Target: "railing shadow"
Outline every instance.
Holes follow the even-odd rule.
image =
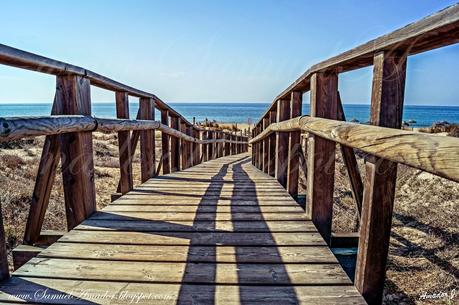
[[[270,271],[272,279],[275,284],[278,280],[284,287],[283,296],[275,301],[280,302],[287,301],[292,304],[299,304],[294,288],[290,286],[291,282],[289,276],[276,245],[274,238],[270,232],[270,228],[265,221],[259,205],[257,203],[258,212],[257,210],[258,219],[254,220],[261,223],[262,230],[266,232],[267,243],[272,245],[269,249],[271,260],[269,263],[272,267]],[[239,285],[239,296],[241,304],[252,304],[254,292],[254,288],[248,285],[253,277],[254,270],[246,265],[241,259],[244,255],[244,247],[236,247],[236,253],[237,269]],[[233,164],[233,178],[235,182],[233,190],[233,196],[238,197],[240,192],[244,192],[246,196],[253,198],[253,200],[257,201],[257,194],[255,182],[250,177],[247,172],[243,169],[243,165],[250,163],[250,159],[248,159]],[[231,204],[232,214],[237,213],[236,206]],[[238,231],[238,222],[233,221],[233,228]],[[241,178],[249,183],[241,184],[239,179],[234,178]],[[249,192],[245,191],[250,188]]]

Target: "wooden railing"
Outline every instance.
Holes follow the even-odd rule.
[[[72,229],[96,211],[96,194],[95,190],[92,131],[118,132],[120,178],[117,193],[123,194],[133,189],[132,159],[137,146],[140,141],[141,182],[144,182],[158,174],[162,167],[162,173],[166,174],[190,167],[215,158],[242,153],[248,151],[248,137],[239,132],[230,132],[202,127],[190,122],[156,96],[125,85],[85,69],[6,46],[0,44],[0,64],[56,75],[56,90],[51,117],[0,118],[0,142],[10,141],[27,137],[46,136],[39,166],[24,236],[24,244],[35,244],[39,239],[58,164],[61,161],[67,223],[68,230]],[[91,102],[90,89],[92,85],[115,92],[117,119],[102,119],[91,116]],[[0,212],[0,280],[9,277],[4,231]],[[139,108],[136,119],[129,119],[129,96],[139,97]],[[161,130],[161,161],[156,165],[154,130]],[[155,121],[155,108],[161,112],[160,121]]]
[[[328,243],[331,239],[336,143],[340,144],[342,154],[351,182],[352,191],[360,216],[359,240],[355,276],[355,284],[369,304],[381,304],[388,250],[398,162],[459,182],[459,138],[421,134],[401,130],[407,56],[459,42],[459,5],[454,5],[435,14],[313,66],[278,96],[256,124],[252,132],[252,164],[274,177],[295,197],[298,193],[299,157],[307,162],[307,190],[306,211]],[[371,126],[344,122],[345,118],[338,90],[338,74],[344,72],[373,65],[373,77],[371,103]],[[362,181],[353,149],[365,152],[365,180]],[[310,116],[301,116],[302,96],[305,91],[310,91]],[[307,137],[305,157],[301,148],[300,132],[305,132]]]

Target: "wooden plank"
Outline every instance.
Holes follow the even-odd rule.
[[[209,144],[208,145],[208,160],[213,160],[214,158],[214,145],[215,144],[211,143]],[[211,140],[214,139],[214,132],[212,130],[208,130],[207,133],[207,138]]]
[[[181,154],[181,166],[182,170],[187,169],[189,164],[188,146],[188,142],[183,139],[180,140]],[[187,133],[187,127],[186,123],[180,120],[180,131],[183,133]]]
[[[371,156],[366,159],[366,169],[360,230],[359,245],[355,276],[355,285],[369,304],[380,304],[382,300],[389,243],[397,172],[397,164]],[[401,128],[406,70],[406,57],[402,54],[382,52],[375,55],[374,61],[371,109],[371,124],[393,128]]]
[[[334,183],[335,159],[335,148],[336,144],[331,141],[309,134],[308,150],[307,195],[308,201],[306,207],[306,214],[311,218],[326,241],[329,242],[331,233]],[[311,116],[333,119],[336,119],[337,113],[337,93],[338,79],[336,74],[317,73],[312,76],[311,83],[310,103],[311,107]]]
[[[289,133],[288,154],[287,182],[287,190],[291,196],[295,198],[298,194],[299,172],[299,167],[300,141],[301,131],[293,131]],[[302,111],[302,92],[298,92],[294,91],[296,92],[292,92],[290,102],[290,111],[289,118],[294,118],[300,116]]]
[[[38,254],[44,249],[39,247],[28,245],[20,245],[18,246],[12,250],[13,264],[14,270],[16,270],[22,266],[30,260],[38,255]]]
[[[338,264],[337,260],[330,250],[326,247],[320,246],[315,247],[307,246],[281,246],[277,247],[267,246],[238,246],[238,248],[231,246],[212,245],[208,246],[166,245],[145,246],[141,245],[91,244],[85,243],[56,243],[50,247],[41,251],[38,257],[45,258],[89,259],[102,260],[112,260],[158,262],[193,262],[197,263],[202,262],[211,263],[215,262],[224,263],[304,263],[317,263]]]
[[[277,138],[276,145],[276,162],[275,166],[276,178],[283,187],[287,187],[287,178],[288,156],[288,151],[289,133],[283,132],[279,132],[275,134]],[[277,123],[289,119],[290,109],[290,100],[279,100],[277,103]]]
[[[180,171],[180,148],[179,139],[176,137],[171,137],[170,141],[171,143],[171,172],[175,172]],[[171,116],[170,119],[171,128],[178,130],[180,129],[179,118],[175,116]]]
[[[60,160],[60,151],[59,136],[46,136],[43,146],[33,192],[30,205],[27,222],[24,234],[24,244],[33,244],[38,240],[43,224],[45,215],[48,205],[50,196],[56,173],[56,170]],[[51,113],[53,115],[59,114],[60,108],[57,103],[55,96]]]
[[[61,160],[65,202],[68,229],[72,229],[96,210],[96,200],[94,180],[94,172],[93,153],[92,136],[91,132],[60,134],[60,142]],[[60,113],[67,114],[74,114],[91,115],[91,107],[90,84],[88,79],[77,76],[68,75],[57,77],[56,94],[56,102],[62,107]]]
[[[170,136],[162,132],[161,134],[161,138],[162,160],[162,164],[163,174],[169,174],[171,171],[170,163],[171,161],[170,140],[169,142]],[[161,123],[167,126],[169,126],[169,115],[167,110],[161,110]]]
[[[278,241],[284,235],[276,233],[288,232],[287,237],[292,236],[292,238],[297,238],[291,232],[301,233],[299,238],[308,238],[307,232],[316,232],[315,227],[311,227],[310,221],[220,221],[201,221],[193,223],[193,221],[154,221],[131,218],[121,217],[117,219],[113,218],[112,220],[93,220],[89,219],[78,226],[78,230],[91,230],[95,231],[118,230],[125,230],[163,232],[210,232],[223,231],[244,233],[245,238],[251,239],[251,235],[247,233],[269,233],[268,239]],[[325,244],[317,233],[314,233],[314,238],[320,244]],[[69,236],[77,233],[72,232],[64,236],[61,241],[65,240]],[[155,237],[143,234],[139,236],[146,239]],[[261,239],[263,234],[253,235]],[[213,236],[206,238],[214,238],[216,234],[212,234]],[[122,237],[117,235],[117,239]]]
[[[225,205],[227,206],[218,205],[217,209],[211,205],[179,205],[157,204],[146,204],[141,204],[143,205],[135,204],[112,204],[103,209],[104,212],[127,212],[131,211],[146,212],[168,212],[179,213],[183,212],[192,214],[197,212],[202,213],[215,213],[215,209],[219,213],[252,213],[256,214],[265,213],[290,213],[294,212],[299,213],[304,213],[303,209],[299,206],[280,205],[270,206],[239,206]]]
[[[351,282],[339,264],[290,264],[286,265],[278,264],[242,264],[227,263],[223,264],[195,263],[144,262],[140,264],[136,262],[122,261],[117,261],[115,269],[112,262],[108,261],[90,260],[64,259],[32,258],[29,263],[24,265],[16,271],[14,275],[21,276],[48,277],[66,279],[128,281],[155,283],[186,283],[209,284],[246,284],[309,285],[315,284],[320,285],[349,285]],[[213,275],[218,268],[219,272]]]
[[[140,132],[140,140],[141,162],[141,182],[144,182],[154,176],[155,172],[155,147],[154,130],[144,130]],[[140,116],[142,120],[154,120],[155,115],[154,110],[155,105],[153,99],[147,98],[141,98],[139,101]]]
[[[268,136],[270,137],[268,138],[269,144],[269,159],[268,174],[273,177],[275,177],[275,173],[276,155],[277,138],[275,132]],[[273,124],[277,122],[277,108],[276,111],[270,111],[269,114],[270,124]]]
[[[133,189],[132,165],[132,161],[131,156],[132,154],[130,150],[131,146],[130,141],[130,131],[119,131],[118,134],[119,154],[120,170],[120,178],[119,182],[120,186],[119,192],[124,194]],[[125,119],[129,119],[129,98],[127,92],[116,92],[116,106],[117,118]]]
[[[198,214],[190,213],[162,212],[164,213],[145,212],[129,211],[130,212],[112,211],[102,212],[98,212],[91,218],[96,220],[101,219],[109,219],[107,220],[116,219],[139,219],[157,221],[184,221],[193,220],[196,218],[203,221],[258,221],[266,220],[264,221],[284,221],[282,220],[296,221],[307,220],[307,219],[302,212],[296,213],[265,213],[262,215],[258,213],[217,213],[213,212],[209,213],[203,213],[199,212]],[[135,210],[139,210],[136,207]]]
[[[266,173],[268,173],[269,165],[269,140],[267,137],[266,139],[262,141],[263,149],[262,147],[263,153],[263,166],[262,170]],[[269,126],[270,122],[269,123],[269,118],[264,118],[263,121],[263,128],[265,129]]]
[[[200,150],[201,145],[196,143],[193,143],[193,152],[194,156],[193,158],[194,162],[193,165],[197,165],[201,163],[201,148]],[[195,128],[193,128],[193,137],[200,139],[200,131]]]
[[[341,152],[347,171],[350,181],[353,197],[355,201],[358,213],[360,219],[362,205],[363,195],[363,184],[355,154],[353,148],[344,145],[340,145]],[[338,91],[338,120],[346,121],[342,103]]]
[[[289,304],[297,304],[301,305],[310,304],[367,304],[352,285],[343,285],[321,286],[314,285],[304,286],[264,286],[256,285],[239,287],[239,285],[218,285],[147,283],[142,283],[115,281],[103,281],[73,280],[49,278],[15,277],[0,286],[0,298],[2,302],[20,301],[26,300],[37,303],[56,303],[56,300],[65,299],[67,304],[80,304],[84,302],[94,302],[93,296],[86,293],[90,291],[95,295],[105,295],[107,291],[112,291],[107,298],[97,299],[103,304],[123,304],[132,299],[138,304],[147,305],[159,302],[166,305],[185,304],[226,304],[230,305],[249,304],[255,304],[261,302],[266,305]],[[41,287],[49,287],[48,292],[49,298],[44,299],[35,293]]]

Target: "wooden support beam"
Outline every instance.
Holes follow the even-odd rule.
[[[71,133],[59,135],[60,142],[61,160],[65,202],[68,230],[72,229],[96,211],[96,196],[94,180],[93,145],[91,132]],[[91,105],[90,84],[89,79],[83,77],[70,75],[57,76],[56,95],[56,102],[60,108],[59,113],[71,115],[91,115]]]
[[[291,196],[295,198],[298,194],[299,171],[299,167],[300,141],[301,131],[293,131],[289,133],[288,155],[287,184],[287,190]],[[294,118],[300,116],[302,111],[302,92],[295,91],[291,93],[290,108],[290,113],[289,117]]]
[[[43,248],[37,247],[38,246],[26,245],[20,245],[15,248],[12,251],[13,264],[14,270],[16,270],[26,263],[31,259],[35,257],[43,251]]]
[[[360,219],[361,212],[363,193],[363,184],[359,169],[354,150],[353,148],[344,145],[340,145],[340,148],[344,163],[347,170],[350,181],[353,197],[355,201],[358,213]],[[344,111],[340,97],[339,92],[338,93],[338,120],[346,121]]]
[[[268,168],[268,174],[273,177],[275,177],[275,173],[276,155],[277,138],[276,133],[272,133],[272,134],[268,136],[269,146],[268,155],[269,153]],[[269,112],[269,116],[270,124],[276,123],[277,121],[277,110],[275,111],[271,111]]]
[[[142,130],[140,133],[141,164],[141,182],[144,183],[155,175],[155,145],[154,130]],[[142,120],[155,120],[154,106],[155,108],[154,100],[150,98],[140,98],[139,103],[140,112],[140,116]]]
[[[219,158],[224,156],[224,144],[225,144],[224,142],[220,142],[219,144],[218,142],[218,156]],[[219,131],[218,134],[218,139],[224,139],[224,135],[223,131]]]
[[[201,163],[201,154],[200,150],[201,145],[197,143],[193,143],[193,155],[194,153],[193,161],[194,159],[193,165],[196,165]],[[195,139],[200,139],[200,132],[197,128],[193,128],[193,137],[197,138]]]
[[[203,162],[207,162],[209,160],[208,156],[208,151],[209,145],[207,144],[202,144],[202,156]],[[202,134],[202,138],[203,140],[207,140],[208,138],[208,131],[203,131]]]
[[[181,171],[180,170],[180,146],[179,139],[176,137],[171,136],[170,140],[171,144],[171,172]],[[171,116],[170,119],[170,127],[176,130],[180,130],[179,118],[176,116]]]
[[[261,145],[263,145],[263,171],[266,173],[268,173],[269,165],[269,137],[265,137],[267,138],[263,140]],[[265,129],[269,126],[270,122],[269,121],[269,117],[264,117],[262,123],[263,121],[263,129]]]
[[[60,160],[60,150],[59,135],[54,135],[52,136],[46,136],[43,147],[33,193],[31,200],[27,222],[24,235],[24,243],[29,244],[33,244],[38,240],[44,220],[56,174],[56,170]],[[54,115],[58,115],[61,110],[56,101],[56,97],[55,97],[51,114]],[[0,269],[0,279],[2,273]]]
[[[192,143],[187,141],[186,143],[187,149],[187,166],[188,168],[193,166],[194,158],[194,154],[192,148]],[[193,136],[192,127],[187,125],[186,128],[186,134],[191,137]]]
[[[230,144],[229,142],[225,142],[224,147],[224,154],[225,156],[229,156],[230,154]],[[230,140],[230,136],[229,135],[225,133],[224,136],[224,137],[226,140]],[[252,165],[253,163],[253,159],[254,161],[253,156],[253,151],[252,154]]]
[[[119,192],[123,195],[133,189],[132,163],[131,156],[132,155],[130,150],[131,146],[130,139],[130,131],[119,131],[118,134],[119,154],[120,170],[120,178],[119,182],[120,186]],[[129,119],[129,97],[127,92],[116,92],[116,106],[117,118],[125,119]]]
[[[187,142],[183,139],[180,140],[181,154],[181,166],[182,170],[187,168],[188,159],[187,150]],[[186,133],[187,128],[186,126],[186,122],[180,119],[180,130],[182,133]]]
[[[332,220],[335,164],[335,142],[310,134],[309,133],[307,176],[307,198],[306,213],[312,220],[327,243],[331,242],[330,241]],[[310,113],[311,117],[318,117],[332,119],[337,119],[337,100],[338,78],[336,73],[313,73],[311,80],[311,84],[310,101],[311,109]]]
[[[381,304],[384,285],[386,265],[388,253],[397,173],[397,164],[390,161],[371,156],[366,159],[366,170],[360,228],[360,234],[355,276],[355,285],[369,304]],[[381,52],[374,56],[373,80],[371,106],[371,124],[391,128],[400,128],[402,121],[406,68],[406,57],[395,53]]]
[[[286,189],[287,183],[287,176],[288,158],[288,154],[289,132],[277,132],[276,137],[277,137],[276,146],[276,153],[275,176],[279,183]],[[277,103],[277,123],[289,119],[290,111],[290,100],[279,100]]]
[[[208,146],[208,160],[213,160],[214,158],[214,143],[209,143]],[[207,138],[211,140],[214,139],[214,132],[212,130],[208,130],[207,132],[208,136]]]
[[[170,167],[170,136],[162,131],[161,135],[161,139],[162,159],[162,164],[163,174],[168,174],[171,172]],[[167,126],[169,126],[169,114],[168,110],[164,109],[165,110],[161,110],[161,123]]]

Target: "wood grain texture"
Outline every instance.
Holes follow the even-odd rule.
[[[123,196],[63,236],[59,240],[16,271],[13,277],[0,285],[0,302],[14,295],[12,300],[34,302],[33,297],[24,299],[23,294],[45,288],[51,294],[73,294],[79,289],[125,291],[116,285],[120,285],[129,291],[167,295],[166,304],[189,304],[188,300],[205,300],[204,304],[245,304],[250,303],[277,304],[287,302],[299,304],[336,302],[363,303],[362,299],[311,221],[306,218],[303,211],[276,180],[257,170],[250,164],[247,154],[219,158],[178,172],[153,178]],[[114,297],[109,302],[124,304],[128,302]],[[139,303],[151,304],[152,300],[143,300]],[[72,299],[66,298],[64,303],[71,303]],[[54,298],[53,303],[62,303]]]
[[[360,227],[359,245],[355,273],[355,285],[369,304],[378,304],[382,303],[387,258],[388,254],[397,174],[397,164],[390,161],[372,156],[367,156],[365,166],[366,170]],[[382,52],[375,55],[374,60],[372,97],[371,104],[371,124],[393,128],[401,128],[404,97],[406,66],[406,57],[397,53]]]
[[[132,167],[130,139],[130,131],[119,131],[118,134],[119,156],[120,168],[119,192],[123,194],[127,193],[128,191],[132,190],[133,186]],[[116,106],[117,118],[124,119],[129,119],[129,100],[127,92],[116,92]]]
[[[155,172],[155,149],[154,130],[142,130],[140,134],[141,173],[141,181],[144,182],[154,176]],[[139,101],[140,118],[144,120],[154,120],[154,109],[155,105],[153,99],[147,98],[141,98]]]
[[[306,207],[306,214],[311,218],[326,241],[329,242],[331,235],[331,231],[333,208],[334,176],[335,168],[335,142],[314,135],[310,135],[308,140],[307,191],[307,195],[308,201]],[[336,74],[317,73],[312,76],[310,100],[311,114],[312,117],[319,117],[332,119],[336,119],[337,115],[337,94],[338,78]]]
[[[24,244],[33,244],[39,239],[50,197],[56,174],[56,170],[60,160],[60,144],[58,136],[46,136],[43,146],[33,192],[30,205],[24,236]],[[53,104],[51,114],[56,116],[60,110],[55,97]]]
[[[275,172],[275,176],[278,181],[282,186],[287,187],[287,178],[288,156],[289,133],[283,132],[277,132],[276,135],[277,138],[276,143],[276,155]],[[290,100],[279,100],[277,103],[277,122],[281,122],[290,119]]]
[[[59,136],[60,141],[61,161],[67,222],[68,229],[71,229],[84,220],[96,210],[96,198],[94,180],[94,170],[93,153],[92,136],[91,132],[80,132],[63,134]],[[58,103],[62,114],[68,114],[91,115],[90,83],[88,79],[72,75],[57,77],[56,94],[56,103]]]
[[[300,129],[289,133],[288,156],[287,179],[287,190],[290,195],[294,197],[298,195],[299,174],[299,169],[300,139],[301,133]],[[302,92],[292,92],[290,102],[290,111],[289,118],[293,118],[301,116],[302,106]]]
[[[170,138],[170,136],[162,131],[161,135],[161,139],[162,161],[162,166],[163,174],[169,174],[171,171],[171,165],[170,167],[171,159]],[[169,118],[169,114],[167,110],[162,110],[161,113],[161,123],[166,126],[170,126]]]

